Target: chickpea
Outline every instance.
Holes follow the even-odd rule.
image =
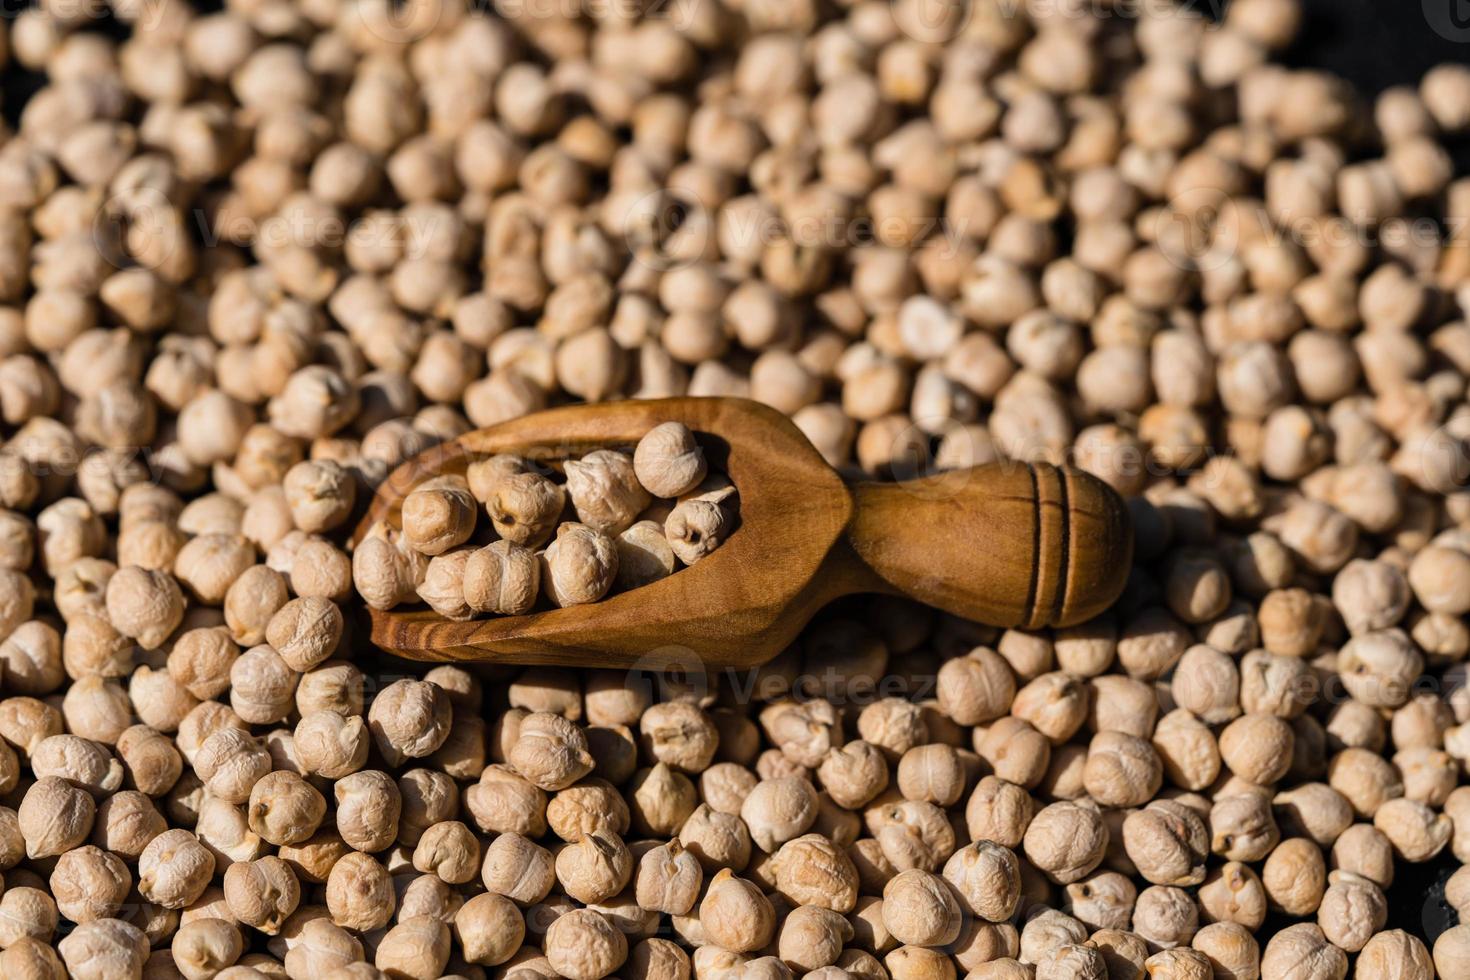
[[[594,980],[616,969],[627,956],[627,943],[622,934],[596,912],[591,910],[575,910],[557,919],[548,930],[544,941],[547,969],[555,969],[558,975],[585,980]]]
[[[181,589],[172,576],[163,571],[152,571],[128,565],[112,575],[106,587],[106,608],[108,619],[119,632],[136,641],[146,649],[155,649],[170,635],[183,619],[185,603]]]
[[[401,801],[396,784],[387,774],[377,770],[363,770],[344,776],[336,781],[333,787],[336,806],[336,829],[346,843],[358,851],[377,852],[389,847],[396,838]]]
[[[343,928],[362,931],[384,927],[391,918],[396,904],[390,876],[382,864],[369,855],[354,851],[343,855],[332,867],[326,882],[326,903],[334,923]]]
[[[752,883],[735,877],[729,869],[722,869],[711,880],[699,907],[699,920],[706,934],[716,945],[733,952],[749,952],[765,946],[774,936],[775,914],[770,903]]]
[[[193,903],[209,883],[215,869],[214,857],[191,832],[179,828],[167,831],[152,840],[139,856],[139,891],[150,901],[167,908],[183,908]]]
[[[82,924],[58,943],[58,949],[70,976],[99,980],[104,977],[119,976],[141,976],[144,962],[148,952],[148,943],[143,933],[133,925],[115,918],[101,918]]]
[[[1031,821],[1025,832],[1023,844],[1027,858],[1040,870],[1058,883],[1067,884],[1081,879],[1095,869],[1102,860],[1108,841],[1108,831],[1097,808],[1064,801],[1042,808]]]
[[[421,758],[429,755],[439,748],[448,736],[452,712],[450,701],[441,688],[429,682],[401,679],[384,688],[373,700],[368,712],[368,722],[376,745],[390,765],[401,765],[407,758]]]
[[[73,922],[81,923],[115,916],[120,910],[132,883],[127,867],[119,857],[94,846],[86,845],[59,856],[49,881],[59,911]]]
[[[1331,977],[1346,977],[1348,966],[1346,954],[1328,942],[1318,926],[1303,923],[1288,927],[1275,935],[1267,944],[1261,960],[1261,974],[1263,978],[1285,976],[1305,962],[1312,963],[1312,976]]]
[[[645,509],[650,501],[649,493],[638,482],[633,459],[626,454],[607,450],[599,450],[566,464],[566,491],[582,523],[598,531],[611,535],[619,534],[634,522],[637,515]]]
[[[556,537],[541,555],[541,581],[548,598],[557,605],[562,607],[594,602],[606,595],[616,578],[618,553],[612,539],[596,528],[588,525],[568,522],[557,528]]]
[[[312,837],[325,814],[325,800],[316,789],[295,773],[275,769],[255,783],[250,792],[248,807],[250,829],[266,840],[277,845],[296,844]]]
[[[467,486],[436,480],[411,492],[403,501],[403,535],[407,545],[425,555],[441,555],[468,540],[474,530],[476,506]]]
[[[20,832],[24,839],[26,854],[33,859],[60,855],[80,845],[91,833],[96,807],[90,795],[55,775],[38,778],[26,791],[17,812]]]
[[[766,853],[775,853],[778,846],[803,834],[816,818],[817,794],[808,781],[796,777],[786,777],[759,782],[746,797],[739,814],[749,828],[752,840]]]

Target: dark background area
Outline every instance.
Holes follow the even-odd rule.
[[[1367,97],[1395,85],[1414,85],[1427,70],[1443,62],[1470,62],[1470,0],[1303,0],[1306,18],[1297,42],[1281,58],[1292,66],[1324,69],[1349,79]],[[1456,923],[1454,913],[1443,901],[1443,883],[1460,864],[1447,849],[1438,860],[1422,865],[1401,864],[1389,893],[1390,925],[1421,936],[1431,945],[1440,932]],[[28,97],[42,84],[42,78],[10,62],[0,73],[0,114],[13,125]],[[1470,141],[1462,139],[1452,147],[1459,172],[1470,173]],[[11,19],[27,5],[23,0],[0,0],[0,19]],[[1216,15],[1228,6],[1228,0],[1194,0],[1195,8]],[[120,38],[126,29],[115,21],[99,21],[96,29]],[[221,8],[222,0],[193,0],[196,9],[211,11]]]

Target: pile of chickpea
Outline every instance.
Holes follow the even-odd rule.
[[[1408,864],[1470,857],[1470,406],[1470,189],[1445,148],[1470,132],[1470,68],[1450,65],[1370,99],[1331,76],[1272,63],[1302,27],[1298,0],[1233,0],[1218,24],[1162,0],[1093,4],[1063,0],[559,0],[485,8],[457,0],[230,0],[208,12],[181,0],[44,1],[0,23],[7,77],[38,76],[0,146],[0,977],[24,980],[1140,980],[1468,980],[1470,927],[1390,929],[1389,891]],[[1040,632],[992,629],[896,599],[862,599],[828,608],[786,653],[757,670],[624,671],[416,665],[382,656],[365,638],[362,610],[424,600],[455,615],[520,610],[532,567],[548,568],[552,601],[584,601],[608,576],[607,541],[638,528],[647,497],[724,496],[674,431],[645,475],[637,457],[582,459],[566,481],[585,563],[531,562],[564,508],[512,458],[420,492],[403,525],[347,543],[374,490],[400,462],[462,432],[567,402],[683,395],[745,395],[786,412],[835,467],[877,479],[1004,459],[1071,461],[1128,498],[1138,542],[1122,600],[1096,622]],[[673,512],[644,538],[639,574],[673,570]],[[472,577],[466,524],[496,536]],[[1448,878],[1446,903],[1470,909],[1470,871]]]

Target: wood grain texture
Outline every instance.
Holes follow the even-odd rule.
[[[862,483],[850,488],[785,416],[757,403],[734,398],[680,398],[558,408],[468,434],[406,462],[383,483],[357,531],[358,540],[379,520],[398,526],[401,501],[415,485],[435,475],[464,473],[471,461],[499,453],[516,453],[554,468],[599,446],[630,449],[647,430],[664,421],[679,420],[695,431],[715,470],[726,472],[740,493],[740,527],[723,546],[696,564],[654,584],[592,604],[511,617],[452,622],[426,610],[372,612],[372,641],[390,652],[417,659],[650,668],[755,665],[784,650],[816,611],[839,596],[862,592],[904,594],[958,615],[1000,626],[1064,625],[1089,619],[1110,605],[1124,586],[1132,545],[1126,509],[1112,490],[1086,474],[1044,465],[998,464],[896,484]]]

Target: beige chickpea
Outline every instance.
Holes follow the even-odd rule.
[[[544,943],[547,959],[558,974],[572,980],[599,980],[615,971],[627,959],[627,942],[623,934],[602,915],[589,909],[577,909],[560,916],[548,927]]]
[[[543,589],[552,602],[563,607],[594,602],[606,595],[616,578],[618,551],[608,535],[590,525],[567,522],[557,529],[556,537],[540,556],[542,564],[541,577]]]
[[[474,611],[508,615],[517,615],[531,611],[540,592],[540,565],[533,551],[502,539],[472,553],[466,561],[464,569],[464,599]]]
[[[288,947],[282,959],[288,976],[313,976],[313,971],[327,973],[363,960],[363,945],[352,935],[323,914],[322,917],[305,919],[295,931],[296,942]]]
[[[976,746],[977,753],[994,769],[996,775],[1003,779],[1028,788],[1036,787],[1047,773],[1051,756],[1051,742],[1021,719],[1008,716],[988,727],[978,739]]]
[[[1331,846],[1331,863],[1334,868],[1349,872],[1372,880],[1382,888],[1386,888],[1393,882],[1394,868],[1392,844],[1385,835],[1370,824],[1354,824],[1343,832]]]
[[[1374,934],[1381,930],[1386,921],[1388,909],[1386,900],[1376,884],[1347,872],[1335,871],[1329,874],[1329,883],[1317,912],[1319,926],[1332,944],[1349,952],[1359,952]]]
[[[0,936],[5,940],[5,949],[25,939],[31,939],[49,944],[58,925],[58,909],[54,899],[44,887],[34,887],[23,885],[11,885],[0,900],[0,912],[4,913],[0,926]],[[36,886],[45,886],[41,879],[36,879]]]
[[[770,903],[755,885],[737,877],[728,869],[722,869],[711,880],[699,907],[699,921],[705,933],[716,945],[733,952],[748,952],[762,948],[772,940],[775,927],[775,913]]]
[[[948,955],[939,950],[913,946],[900,946],[885,955],[883,965],[894,980],[954,980],[955,969]]]
[[[254,565],[240,574],[231,585],[224,598],[224,614],[230,636],[236,643],[248,646],[257,645],[265,640],[266,628],[271,618],[289,599],[287,582],[284,576],[264,565]]]
[[[1326,849],[1353,823],[1353,811],[1347,799],[1330,787],[1320,783],[1305,783],[1276,795],[1272,802],[1287,835],[1309,837]]]
[[[378,770],[361,770],[338,779],[333,787],[336,810],[336,829],[345,842],[358,851],[376,852],[391,846],[397,836],[398,821],[401,810],[401,798],[396,784],[388,774]]]
[[[481,863],[480,844],[467,827],[459,821],[442,821],[426,829],[414,849],[413,866],[421,872],[435,874],[449,884],[463,884],[473,880],[479,871]]]
[[[57,776],[43,776],[27,789],[17,811],[20,831],[25,841],[26,855],[34,859],[59,855],[81,844],[91,833],[96,807],[90,795]]]
[[[1352,637],[1339,652],[1338,665],[1343,686],[1354,699],[1372,707],[1392,708],[1400,706],[1408,700],[1412,685],[1423,671],[1423,658],[1407,635],[1401,630],[1394,629],[1365,633]]]
[[[136,641],[147,650],[158,647],[182,620],[185,606],[182,590],[169,572],[148,570],[128,565],[112,575],[106,586],[106,606],[108,618],[119,632]]]
[[[1434,976],[1434,967],[1428,950],[1420,939],[1402,930],[1395,929],[1379,933],[1370,938],[1359,953],[1355,972],[1365,980],[1374,980],[1381,977],[1403,977],[1407,980],[1428,980]]]
[[[359,669],[346,661],[333,659],[303,673],[297,685],[295,698],[296,712],[303,716],[319,711],[331,711],[345,716],[362,716],[365,680]]]
[[[140,724],[126,730],[119,736],[115,748],[124,769],[126,779],[139,790],[150,796],[157,796],[167,791],[177,780],[182,771],[182,759],[178,750],[169,738]]]
[[[1088,794],[1098,803],[1105,806],[1140,806],[1153,797],[1162,781],[1163,771],[1160,759],[1149,741],[1122,733],[1104,731],[1095,736],[1089,746],[1083,777]]]
[[[657,938],[649,938],[636,943],[630,950],[623,972],[631,980],[681,980],[690,974],[690,957],[683,949],[671,941]]]
[[[634,471],[639,481],[648,492],[657,498],[677,498],[691,491],[704,479],[707,469],[703,454],[688,427],[678,422],[666,422],[654,427],[640,439],[634,453]]]
[[[332,866],[326,884],[326,903],[334,923],[345,929],[364,931],[383,927],[392,917],[396,903],[390,876],[386,868],[371,856],[360,852],[348,852]]]
[[[417,597],[425,602],[438,614],[452,620],[467,620],[473,618],[474,612],[465,600],[464,585],[466,566],[475,549],[470,546],[462,546],[429,559],[421,579],[416,586]]]
[[[1198,929],[1198,908],[1190,895],[1181,889],[1170,886],[1154,885],[1140,892],[1134,911],[1133,931],[1149,942],[1152,947],[1168,949],[1187,944]]]
[[[482,831],[500,833],[517,832],[539,837],[546,829],[545,813],[547,802],[545,793],[510,767],[503,765],[491,765],[484,769],[478,782],[464,791],[465,809]]]
[[[279,608],[266,626],[266,641],[293,671],[303,672],[313,669],[331,656],[342,636],[344,622],[342,612],[336,604],[318,596],[306,596],[291,600]]]
[[[1000,922],[1010,918],[1020,901],[1021,889],[1019,866],[1014,854],[1009,848],[987,841],[978,841],[955,851],[944,865],[943,876],[957,895],[966,911],[992,922]]]
[[[294,694],[299,674],[288,666],[280,655],[271,646],[263,645],[247,651],[234,660],[230,667],[230,704],[239,717],[250,724],[268,724],[283,719],[289,712],[294,702]]]
[[[150,841],[168,828],[165,819],[154,806],[150,798],[137,790],[125,790],[107,797],[98,807],[92,839],[98,846],[134,861]]]
[[[964,764],[957,750],[948,745],[933,744],[913,747],[900,758],[897,774],[897,782],[901,793],[908,799],[924,800],[945,807],[953,805],[963,795],[967,782]]]
[[[476,504],[467,486],[451,483],[446,480],[436,480],[413,491],[403,500],[403,532],[405,542],[420,553],[430,555],[441,555],[469,539],[475,528]]]
[[[301,891],[297,878],[287,862],[274,855],[268,855],[257,860],[232,864],[225,872],[223,884],[225,901],[231,913],[240,923],[271,935],[276,935],[299,904]]]
[[[520,912],[513,903],[500,895],[484,894],[468,899],[455,915],[453,924],[454,934],[467,962],[487,966],[494,966],[509,960],[520,947],[525,935],[525,924]]]
[[[522,721],[516,743],[512,747],[507,761],[523,776],[543,790],[562,790],[592,770],[593,760],[587,749],[586,738],[581,729],[561,716],[547,713],[533,713]]]
[[[615,541],[618,556],[616,586],[620,590],[634,589],[661,579],[673,573],[676,567],[675,554],[662,526],[651,520],[640,520],[622,532]]]
[[[1200,884],[1205,878],[1205,859],[1209,852],[1209,834],[1200,816],[1186,806],[1172,801],[1158,800],[1128,815],[1123,822],[1123,843],[1130,859],[1143,877],[1152,884],[1186,886]]]
[[[477,471],[476,467],[487,468],[494,465],[496,459],[473,464],[469,472],[471,488],[483,502],[496,532],[505,540],[528,547],[538,546],[552,534],[565,505],[566,489],[535,471],[497,473],[492,469]],[[484,485],[477,487],[476,479],[485,480]]]
[[[609,832],[596,831],[566,846],[558,853],[555,863],[557,879],[570,897],[588,904],[602,902],[618,894],[631,878],[633,863],[632,855],[617,835]]]
[[[554,834],[566,841],[574,842],[586,834],[598,830],[605,830],[624,835],[629,828],[631,816],[626,802],[617,788],[603,778],[591,776],[555,794],[548,803],[546,816],[548,825]]]
[[[1401,798],[1386,800],[1378,807],[1373,815],[1374,826],[1388,838],[1399,858],[1414,862],[1428,860],[1445,847],[1452,833],[1452,825],[1447,817],[1416,801]]]
[[[1124,928],[1130,924],[1138,890],[1131,879],[1117,872],[1107,871],[1098,873],[1064,888],[1070,914],[1090,928],[1101,929]]]
[[[1327,885],[1327,874],[1321,850],[1312,842],[1304,838],[1292,838],[1284,841],[1271,852],[1261,872],[1261,880],[1271,906],[1292,915],[1303,916],[1315,912],[1320,904]]]
[[[1225,764],[1234,773],[1247,781],[1261,785],[1275,783],[1285,775],[1289,766],[1294,739],[1290,726],[1276,716],[1260,714],[1247,714],[1229,724],[1220,735],[1220,753]]]
[[[417,589],[426,576],[429,563],[421,554],[408,547],[399,533],[381,523],[373,526],[353,552],[351,565],[353,585],[360,596],[371,608],[388,609],[401,603],[414,601],[418,596]]]
[[[122,976],[141,976],[148,949],[148,942],[142,931],[127,922],[113,918],[101,918],[81,925],[58,943],[57,948],[71,976],[88,980],[101,980],[105,977]]]
[[[174,575],[194,599],[205,604],[217,606],[223,603],[230,587],[243,572],[255,564],[255,549],[242,537],[223,534],[201,534],[189,540],[179,551],[173,566]]]
[[[779,965],[784,969],[819,970],[835,963],[841,954],[843,945],[852,935],[852,927],[844,917],[830,910],[816,906],[799,906],[791,911],[780,925],[777,937],[777,949],[780,959],[771,965],[772,971]],[[762,959],[746,964],[742,972],[752,975],[765,966]]]
[[[522,906],[532,905],[544,898],[555,882],[554,860],[549,852],[519,834],[507,833],[495,838],[485,850],[482,878],[487,889],[492,893],[504,896]]]
[[[1058,883],[1068,884],[1086,876],[1101,863],[1108,841],[1108,831],[1096,807],[1064,801],[1042,808],[1031,821],[1025,832],[1023,844],[1026,857],[1040,870]]]
[[[209,883],[215,869],[214,857],[191,832],[180,829],[166,831],[149,843],[140,856],[138,866],[138,884],[140,892],[150,901],[167,908],[183,908],[193,903]]]
[[[1227,795],[1222,795],[1214,801],[1209,813],[1209,819],[1212,849],[1229,860],[1254,861],[1265,857],[1280,840],[1280,832],[1266,794],[1246,791]]]
[[[716,812],[705,803],[692,809],[678,829],[679,840],[695,857],[706,871],[711,873],[722,867],[745,868],[751,861],[752,845],[750,834],[743,822],[733,815]],[[770,866],[773,874],[776,866],[773,861]]]
[[[565,467],[567,480],[566,491],[582,523],[610,535],[620,533],[633,523],[639,513],[645,509],[650,501],[649,494],[638,481],[632,457],[624,453],[598,449],[579,460],[568,461]]]
[[[818,800],[815,789],[804,779],[792,777],[761,781],[747,795],[741,807],[740,816],[749,828],[752,840],[766,853],[775,853],[780,845],[801,835],[810,827],[816,816]]]
[[[1014,698],[1016,690],[1015,678],[1007,662],[992,650],[980,646],[966,656],[948,660],[940,667],[937,691],[941,709],[959,724],[982,724],[1005,714]]]
[[[1239,670],[1235,661],[1223,652],[1201,644],[1189,648],[1178,662],[1171,681],[1171,693],[1180,708],[1187,710],[1206,723],[1219,724],[1231,721],[1240,714],[1239,695],[1240,681]]]
[[[686,772],[699,772],[709,767],[719,744],[719,734],[710,718],[696,706],[684,701],[673,701],[651,706],[640,719],[640,728],[645,746],[654,759]]]
[[[871,743],[860,739],[827,750],[817,769],[817,775],[824,789],[840,805],[855,809],[866,804],[886,788],[889,781],[889,766],[881,751]]]
[[[222,728],[209,735],[195,753],[192,763],[196,773],[212,796],[229,803],[243,803],[249,800],[253,786],[272,771],[271,755],[262,741],[237,728]]]
[[[734,763],[716,763],[700,774],[699,794],[714,811],[738,815],[744,800],[759,781],[758,777],[745,767]]]
[[[127,867],[119,857],[95,846],[87,845],[60,855],[48,881],[60,913],[73,922],[80,923],[115,916],[120,910],[132,883]]]
[[[1130,676],[1147,681],[1163,676],[1178,662],[1188,645],[1187,632],[1172,615],[1161,609],[1148,609],[1132,619],[1119,636],[1117,647],[1118,661]]]
[[[13,944],[0,953],[0,967],[7,975],[25,978],[29,980],[60,980],[66,975],[62,960],[51,947],[28,937]]]
[[[401,920],[387,932],[377,947],[374,962],[378,969],[394,975],[432,980],[443,974],[451,953],[451,937],[449,927],[444,923],[428,916],[419,915]]]
[[[851,912],[858,902],[859,878],[858,873],[847,853],[829,839],[818,834],[808,834],[785,843],[776,854],[773,864],[778,893],[792,902],[807,906],[819,906],[840,913]]]
[[[371,744],[370,734],[364,721],[360,716],[347,717],[335,711],[325,710],[303,715],[293,731],[293,744],[303,770],[322,777],[339,779],[359,770],[366,764]]]
[[[370,705],[367,717],[376,745],[390,765],[401,765],[406,759],[426,757],[439,748],[448,736],[452,712],[450,701],[442,689],[432,683],[405,678],[395,681],[379,692]]]
[[[697,858],[677,840],[648,850],[639,860],[636,882],[636,892],[638,903],[641,907],[675,915],[686,915],[696,902],[703,878],[703,873]]]
[[[719,504],[708,500],[693,499],[680,502],[669,514],[664,529],[669,545],[677,557],[687,565],[691,565],[710,554],[722,544],[734,529],[734,523],[728,510]]]
[[[1349,747],[1336,754],[1329,763],[1328,774],[1329,785],[1347,799],[1359,817],[1371,818],[1385,802],[1403,796],[1403,783],[1400,775],[1391,763],[1365,748]]]
[[[320,792],[296,774],[277,769],[257,781],[251,789],[247,811],[251,830],[273,844],[282,845],[299,843],[311,837],[325,816],[326,803]]]
[[[989,775],[982,778],[971,795],[966,807],[966,822],[971,838],[977,840],[991,840],[1003,846],[1014,848],[1020,845],[1037,808],[1035,800],[1021,787]]]
[[[831,704],[823,699],[803,703],[789,700],[779,700],[761,710],[758,719],[767,737],[776,747],[774,751],[788,767],[802,767],[818,764],[841,737],[836,728],[839,719]],[[876,732],[878,719],[901,713],[884,711],[890,706],[886,703],[879,707],[864,710],[869,716],[868,728]],[[918,714],[910,709],[903,721],[913,722]],[[864,724],[859,716],[859,735]],[[905,726],[900,722],[894,729],[902,730]]]
[[[1264,980],[1274,980],[1299,973],[1302,964],[1310,963],[1310,973],[1306,974],[1314,979],[1340,978],[1347,976],[1348,964],[1347,955],[1328,941],[1316,925],[1303,923],[1287,927],[1273,936],[1266,946],[1261,959],[1261,975]]]

